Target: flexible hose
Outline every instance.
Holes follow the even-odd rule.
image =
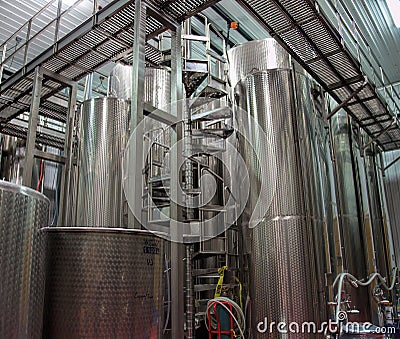
[[[37,185],[36,191],[38,191],[39,193],[43,179],[43,160],[41,160],[40,163],[40,170],[39,179]]]
[[[333,284],[333,288],[338,282],[338,292],[336,298],[336,305],[335,320],[339,323],[339,317],[341,302],[341,291],[342,293],[344,279],[347,278],[352,285],[356,288],[359,286],[363,286],[364,287],[370,285],[376,278],[380,281],[384,289],[389,291],[393,289],[395,285],[398,269],[396,266],[393,270],[392,279],[390,286],[386,285],[386,280],[378,272],[374,272],[366,282],[361,281],[349,273],[342,273],[337,276]]]

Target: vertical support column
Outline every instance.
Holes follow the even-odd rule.
[[[59,36],[60,23],[61,19],[61,13],[63,0],[58,0],[57,15],[56,23],[55,28],[54,40],[54,44],[57,44]]]
[[[97,13],[98,9],[98,2],[97,0],[93,0],[93,15]]]
[[[77,85],[70,86],[69,92],[68,115],[66,124],[65,139],[64,149],[65,165],[63,166],[61,182],[60,199],[60,203],[59,207],[60,213],[58,221],[58,226],[71,226],[68,223],[69,208],[70,186],[72,166],[72,152],[73,136],[75,116],[76,105],[77,91]]]
[[[30,42],[31,29],[32,25],[32,19],[30,20],[29,21],[26,36],[26,42],[24,54],[24,61],[23,66],[25,67],[28,61],[28,54]]]
[[[7,44],[4,44],[3,47],[1,59],[0,70],[0,86],[2,82],[3,71],[4,69],[4,65],[3,64],[6,58]]]
[[[130,130],[131,134],[136,130],[137,140],[129,146],[130,154],[130,159],[134,158],[137,162],[133,168],[129,170],[134,176],[132,183],[135,200],[134,209],[134,215],[131,210],[128,213],[128,228],[141,229],[141,221],[136,218],[141,216],[143,176],[142,177],[143,147],[143,127],[141,123],[143,119],[144,97],[145,56],[146,30],[146,6],[144,1],[140,0],[135,0],[134,35],[133,53],[132,82],[132,93],[131,116]]]
[[[26,151],[24,165],[23,178],[22,183],[24,186],[31,187],[32,183],[32,173],[33,167],[35,146],[36,140],[36,132],[38,123],[40,102],[43,77],[43,70],[40,66],[36,68],[35,73],[33,84],[32,95],[30,109],[28,128],[26,147]]]
[[[181,27],[177,27],[171,34],[171,95],[171,114],[177,117],[178,124],[173,127],[171,134],[171,170],[170,189],[171,199],[170,224],[172,245],[171,243],[171,318],[172,329],[171,338],[184,338],[184,260],[183,230],[179,223],[182,221],[182,199],[180,187],[181,179],[179,164],[179,160],[182,155],[182,149],[180,141],[182,137],[182,125],[181,123],[183,111],[182,61],[181,36]]]

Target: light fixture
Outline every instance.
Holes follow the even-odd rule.
[[[393,20],[394,22],[397,27],[400,27],[400,0],[386,0],[387,4]]]

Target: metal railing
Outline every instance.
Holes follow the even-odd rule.
[[[0,46],[1,53],[0,74],[0,85],[2,81],[4,69],[9,68],[11,72],[24,68],[29,61],[29,55],[30,47],[36,42],[40,52],[51,45],[55,46],[61,37],[60,35],[61,23],[75,8],[85,0],[76,0],[63,11],[63,0],[51,0],[37,12],[18,29],[5,41]],[[56,6],[56,13],[54,18],[49,17],[49,21],[43,23],[43,17],[50,10],[52,6]],[[97,0],[93,0],[93,8],[83,20],[87,19],[91,16],[96,13],[98,9]],[[45,25],[33,34],[33,26],[41,26]],[[14,41],[18,42],[11,48],[8,47]],[[45,43],[44,40],[48,40],[51,36],[50,43]],[[12,68],[13,63],[17,65],[17,68]],[[14,62],[17,56],[19,57],[18,62]],[[33,55],[31,59],[36,57],[38,55]],[[13,52],[8,53],[12,48]],[[82,23],[78,21],[77,25]],[[39,42],[40,38],[44,39]]]

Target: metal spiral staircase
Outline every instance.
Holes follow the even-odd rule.
[[[225,206],[231,192],[224,173],[225,169],[221,160],[226,149],[226,139],[234,132],[229,122],[232,118],[232,109],[229,102],[226,74],[226,57],[225,38],[204,18],[205,35],[192,35],[190,28],[190,20],[185,22],[185,32],[182,36],[184,42],[183,71],[182,76],[186,94],[186,109],[188,113],[182,124],[184,124],[184,163],[182,172],[182,188],[186,196],[184,216],[184,223],[188,225],[188,231],[185,235],[187,240],[186,289],[186,295],[193,294],[193,299],[187,303],[186,313],[191,312],[198,321],[205,314],[208,300],[213,298],[218,282],[223,290],[232,289],[238,286],[234,279],[220,279],[228,269],[231,274],[225,274],[231,277],[237,276],[235,270],[238,266],[238,226],[231,221],[236,221],[236,206]],[[151,131],[146,137],[150,142],[147,164],[143,172],[145,176],[145,185],[143,195],[143,211],[149,227],[154,230],[165,231],[169,226],[170,191],[171,177],[169,172],[168,155],[170,150],[168,128]],[[222,55],[211,49],[211,35],[220,39]],[[163,51],[163,64],[169,67],[170,53],[168,48]],[[195,43],[203,46],[202,54],[193,52]],[[207,192],[210,181],[213,181],[216,191],[211,193]],[[161,36],[160,41],[161,46],[168,37]]]

